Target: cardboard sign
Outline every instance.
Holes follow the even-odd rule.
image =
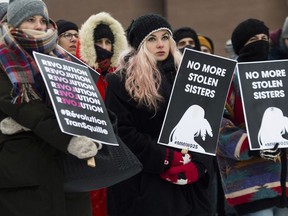
[[[288,148],[288,77],[287,79],[288,64],[288,60],[276,60],[274,61],[255,62],[243,63],[239,63],[237,67],[237,71],[242,99],[244,115],[246,124],[246,128],[251,150],[268,149],[273,148],[276,143],[279,143],[279,148]]]
[[[53,57],[39,53],[33,52],[34,57],[40,70],[46,86],[54,108],[60,128],[61,128],[62,132],[74,135],[85,136],[89,137],[94,140],[103,144],[118,145],[109,117],[103,101],[100,95],[88,68],[85,66],[63,59]]]
[[[215,155],[216,145],[217,145],[220,125],[223,114],[225,102],[228,90],[237,61],[189,49],[185,49],[181,63],[173,87],[165,117],[158,141],[161,144],[177,148],[211,155]]]

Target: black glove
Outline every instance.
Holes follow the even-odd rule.
[[[275,162],[278,160],[280,160],[280,149],[278,148],[279,144],[280,143],[276,143],[274,147],[271,149],[260,150],[260,157],[264,159],[271,160]]]

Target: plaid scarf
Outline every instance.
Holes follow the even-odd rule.
[[[0,54],[1,58],[0,65],[9,78],[13,85],[12,98],[12,103],[20,104],[24,102],[28,102],[31,100],[41,100],[50,101],[45,88],[43,90],[44,83],[37,65],[33,57],[32,52],[34,51],[62,58],[70,59],[64,51],[56,46],[57,32],[49,28],[47,32],[25,29],[11,28],[5,23],[0,26],[0,36],[2,39],[0,42]]]

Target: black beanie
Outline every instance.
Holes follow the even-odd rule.
[[[114,43],[114,36],[109,26],[105,24],[102,24],[102,23],[98,25],[97,26],[94,30],[94,41],[96,41],[102,38],[108,38],[112,43],[113,45]]]
[[[173,32],[173,37],[176,43],[178,43],[181,39],[186,38],[191,38],[194,40],[195,46],[194,50],[195,49],[199,51],[200,51],[200,43],[198,37],[198,36],[195,30],[189,27],[183,27],[178,29]]]
[[[128,41],[132,47],[133,47],[137,50],[139,47],[150,34],[159,30],[165,29],[166,30],[172,35],[172,31],[170,25],[165,18],[160,15],[156,14],[147,14],[137,18],[136,20],[133,20],[127,30],[127,37]]]
[[[58,31],[58,36],[65,32],[69,30],[76,30],[78,33],[78,29],[79,30],[77,25],[75,23],[65,20],[61,19],[61,20],[56,21],[56,23]]]
[[[237,55],[239,55],[240,50],[244,47],[245,43],[252,37],[258,34],[267,34],[265,35],[269,36],[269,28],[261,21],[256,19],[250,18],[240,23],[234,30],[231,37],[232,45],[234,50]]]

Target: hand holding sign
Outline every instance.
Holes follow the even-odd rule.
[[[288,86],[286,85],[288,77],[287,74],[288,67],[287,60],[273,60],[275,61],[255,62],[244,62],[238,63],[237,77],[238,77],[241,96],[242,101],[246,127],[250,148],[252,150],[260,150],[262,149],[266,151],[268,149],[273,150],[275,143],[279,143],[278,148],[287,148],[288,144],[287,133],[288,135],[288,127],[287,98]],[[275,151],[275,158],[277,158],[277,151]],[[270,158],[273,160],[274,156]]]
[[[264,159],[271,160],[275,162],[278,160],[280,161],[280,152],[281,154],[279,147],[278,149],[279,143],[276,143],[274,147],[271,149],[264,150],[260,150],[260,157]]]
[[[223,114],[223,110],[228,90],[234,71],[236,61],[218,56],[205,54],[205,53],[193,50],[185,49],[181,63],[173,87],[170,97],[165,117],[159,137],[158,142],[160,144],[178,148],[184,151],[192,151],[205,154],[215,155],[216,147],[218,140],[218,132]]]
[[[87,137],[83,136],[78,136],[80,137],[73,137],[70,141],[67,149],[69,153],[79,158],[80,159],[90,158],[88,161],[88,165],[93,167],[97,166],[95,164],[94,157],[102,147],[102,144],[98,143],[97,144],[91,139]]]
[[[95,167],[94,157],[103,144],[99,144],[97,149],[95,142],[104,144],[117,145],[117,141],[103,101],[90,73],[92,69],[88,69],[85,65],[80,65],[70,61],[49,56],[34,52],[33,54],[45,83],[56,114],[61,131],[72,135],[81,136],[74,139],[92,138],[89,141],[85,140],[74,145],[73,142],[68,146],[68,151],[75,156],[81,159],[91,158],[87,161],[88,166]]]

